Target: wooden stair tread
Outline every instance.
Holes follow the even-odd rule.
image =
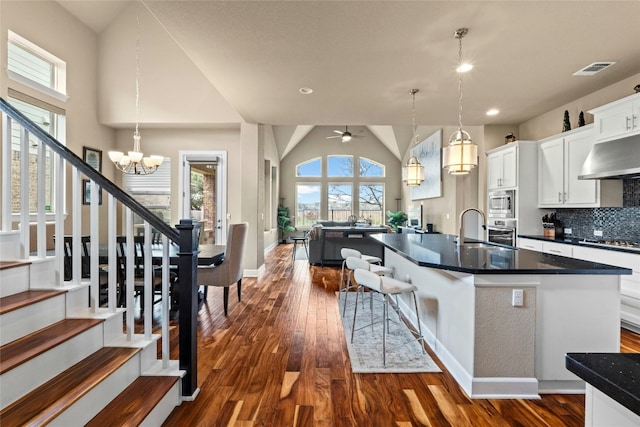
[[[19,309],[24,307],[65,293],[67,291],[55,290],[29,290],[0,298],[0,315]]]
[[[103,319],[65,319],[47,327],[15,340],[0,347],[0,375],[20,365],[87,330],[103,322]]]
[[[106,347],[97,351],[44,384],[36,388],[1,411],[0,416],[3,425],[45,425],[71,406],[107,377],[140,351],[140,348]]]
[[[139,426],[149,414],[178,380],[178,376],[141,376],[128,387],[113,400],[84,427],[98,427],[111,426],[115,427],[126,426]]]
[[[0,270],[8,269],[11,268],[15,268],[28,265],[32,263],[29,261],[0,261]]]

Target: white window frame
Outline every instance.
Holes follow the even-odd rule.
[[[54,115],[56,122],[54,123],[55,135],[51,135],[63,145],[66,145],[66,115],[64,110],[47,103],[23,94],[19,92],[9,89],[9,100],[14,99],[24,103],[32,105],[38,108],[47,110]],[[54,175],[51,180],[52,184],[51,193],[51,210],[45,213],[45,219],[47,223],[52,223],[55,219],[55,214],[57,210],[55,193],[56,189],[55,183],[57,178]],[[12,222],[20,222],[20,212],[12,212],[11,216]],[[37,212],[30,212],[29,217],[30,224],[37,222]],[[62,180],[66,183],[66,167],[62,172]],[[67,215],[66,206],[63,206],[64,211],[63,213],[65,219]],[[52,174],[56,170],[52,163]],[[66,195],[66,184],[62,189]],[[55,154],[51,153],[52,159],[55,159]],[[62,199],[66,199],[65,194]]]
[[[300,163],[296,165],[296,177],[299,178],[321,178],[323,175],[323,161],[322,157],[315,157]],[[319,175],[299,175],[298,170],[300,166],[309,163],[313,162],[315,161],[319,161],[320,165],[319,170]]]
[[[302,224],[298,224],[298,208],[299,204],[298,195],[299,197],[298,188],[300,186],[313,186],[318,187],[319,191],[319,200],[318,219],[320,219],[323,211],[323,187],[322,183],[318,181],[313,182],[305,182],[299,181],[295,183],[295,202],[294,211],[295,213],[294,218],[296,226],[302,226]]]
[[[364,178],[369,179],[373,178],[374,179],[378,178],[381,179],[386,177],[386,167],[385,165],[371,159],[364,157],[359,157],[358,166],[358,176]],[[363,160],[372,164],[376,165],[382,169],[382,175],[378,176],[368,175],[361,175],[360,172],[361,167],[361,163]]]
[[[346,154],[341,154],[339,155],[327,155],[326,168],[326,172],[325,176],[332,178],[355,178],[355,171],[356,167],[355,162],[355,156]],[[329,170],[330,158],[351,158],[352,164],[352,168],[351,175],[329,175]]]
[[[51,65],[53,74],[52,79],[51,86],[46,86],[12,70],[6,69],[9,79],[31,88],[37,91],[62,101],[68,101],[66,82],[67,75],[66,66],[66,62],[14,32],[8,29],[8,44],[12,44],[43,60]],[[7,52],[9,51],[7,45]]]

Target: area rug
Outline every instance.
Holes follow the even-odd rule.
[[[367,326],[370,322],[371,316],[369,298],[370,293],[365,296],[365,304],[359,299],[355,333],[353,344],[351,340],[351,335],[356,293],[352,292],[349,297],[346,314],[342,317],[344,304],[345,294],[339,294],[339,308],[353,372],[358,373],[404,373],[441,372],[441,370],[429,355],[423,350],[418,342],[393,309],[389,308],[391,321],[387,332],[386,343],[386,366],[383,365],[382,325],[381,321],[383,309],[382,297],[378,294],[374,300],[373,308],[374,314],[374,327]]]

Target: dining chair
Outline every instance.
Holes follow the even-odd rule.
[[[133,237],[134,243],[134,292],[136,296],[140,295],[140,304],[141,310],[144,310],[144,279],[145,273],[144,264],[145,254],[144,235]],[[119,305],[124,307],[125,303],[126,288],[127,284],[126,269],[127,261],[126,236],[117,236],[117,244],[116,248],[118,275],[118,281],[120,289],[119,296]],[[162,270],[157,266],[152,266],[152,280],[153,304],[161,301],[162,289]],[[170,275],[170,286],[175,280],[174,275]],[[155,299],[155,295],[160,295],[160,299]]]
[[[241,285],[243,269],[243,256],[246,237],[248,227],[248,223],[239,223],[237,224],[230,224],[228,228],[226,246],[224,255],[224,259],[221,263],[198,267],[198,284],[206,286],[216,286],[223,287],[223,304],[225,317],[228,311],[229,287],[237,282],[238,301],[241,302]]]

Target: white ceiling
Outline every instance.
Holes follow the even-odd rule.
[[[463,41],[463,57],[476,67],[463,78],[464,100],[463,123],[467,125],[500,124],[517,124],[640,72],[640,1],[170,1],[144,0],[144,4],[214,86],[246,121],[279,125],[407,125],[411,123],[411,88],[421,89],[416,96],[417,122],[423,125],[454,125],[457,121],[458,84],[456,72],[458,43],[453,34],[458,27],[469,27],[469,32]],[[97,32],[102,31],[131,1],[59,1],[63,6]],[[571,73],[595,61],[616,61],[615,65],[592,77],[575,77]],[[491,118],[485,115],[488,108],[499,108],[502,114]],[[298,93],[300,87],[313,87],[314,94],[305,96]]]

